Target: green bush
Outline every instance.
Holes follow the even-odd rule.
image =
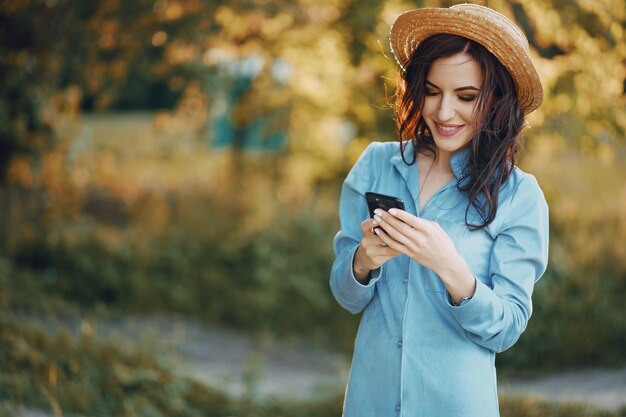
[[[123,207],[125,222],[107,223],[106,218],[94,218],[95,208],[86,209],[81,199],[90,192],[64,189],[71,181],[47,178],[53,183],[64,183],[55,199],[66,197],[71,200],[53,215],[43,205],[32,213],[23,202],[38,201],[24,189],[12,196],[9,188],[2,201],[14,203],[5,239],[0,265],[0,304],[16,309],[77,308],[85,310],[102,307],[116,311],[137,313],[170,312],[192,316],[205,322],[234,327],[248,331],[301,336],[350,353],[359,319],[339,307],[329,291],[328,280],[333,257],[331,241],[338,228],[337,208],[339,193],[339,179],[318,180],[305,191],[291,184],[302,179],[284,178],[270,169],[289,164],[290,155],[268,159],[232,154],[241,159],[229,170],[217,168],[208,175],[215,180],[204,189],[193,186],[199,179],[189,179],[177,188],[167,188],[167,180],[157,176],[155,189],[146,190],[129,180],[130,201],[105,190],[122,187],[117,179],[104,187],[98,201],[106,207]],[[528,170],[537,173],[551,208],[550,262],[546,274],[535,288],[533,317],[517,345],[497,358],[502,371],[531,372],[598,366],[623,366],[626,362],[622,350],[626,343],[626,318],[623,301],[626,291],[626,269],[622,260],[626,251],[626,219],[617,201],[626,200],[621,179],[626,175],[617,158],[611,165],[575,154],[538,162]],[[572,166],[573,157],[579,172],[576,177],[561,175]],[[38,189],[30,191],[36,198],[42,191]],[[57,175],[67,175],[60,167]]]
[[[508,370],[523,371],[528,369],[544,371],[551,371],[566,368],[585,368],[601,366],[622,366],[625,362],[623,348],[626,344],[626,316],[624,312],[624,294],[626,294],[626,274],[613,269],[622,262],[618,259],[611,259],[610,254],[599,262],[574,272],[563,270],[558,264],[550,266],[545,275],[537,286],[533,298],[534,312],[528,327],[518,343],[510,350],[498,356],[499,364]]]
[[[0,399],[15,404],[46,410],[58,410],[90,416],[216,416],[232,414],[234,408],[232,402],[223,394],[193,381],[176,377],[169,371],[159,366],[149,353],[139,352],[123,352],[111,344],[97,344],[86,334],[80,335],[75,342],[66,331],[55,337],[50,337],[40,330],[0,318]]]
[[[172,226],[155,238],[138,243],[130,237],[113,247],[94,234],[70,243],[64,240],[37,251],[47,255],[39,258],[40,265],[36,268],[24,262],[29,258],[21,254],[22,263],[15,266],[5,280],[5,287],[12,295],[13,303],[30,304],[32,309],[40,306],[42,292],[47,294],[45,304],[56,298],[65,300],[83,309],[101,306],[111,309],[136,313],[169,312],[186,314],[202,320],[256,332],[299,335],[347,350],[351,349],[358,319],[340,308],[330,293],[328,281],[332,258],[332,239],[336,229],[336,219],[323,220],[311,213],[305,212],[298,215],[277,216],[268,226],[249,239],[226,237],[221,241]],[[29,245],[46,246],[45,242],[38,241]],[[20,253],[31,253],[26,246]]]
[[[95,341],[87,330],[73,338],[64,330],[54,337],[36,328],[3,316],[0,320],[0,416],[15,416],[21,407],[42,410],[51,414],[80,415],[98,417],[222,416],[231,415],[250,417],[339,417],[341,413],[342,393],[314,402],[292,401],[288,399],[253,401],[247,398],[231,398],[216,390],[175,374],[161,366],[153,357],[150,349],[122,349],[114,344]],[[601,412],[584,406],[551,404],[530,399],[501,398],[501,416],[506,417],[559,417],[563,416],[606,417],[626,417],[626,408],[619,413]]]
[[[536,286],[533,298],[534,312],[527,329],[514,347],[497,358],[502,368],[521,372],[528,370],[551,371],[566,368],[612,367],[626,365],[623,349],[626,344],[626,265],[623,260],[626,249],[626,219],[623,208],[626,200],[624,151],[622,147],[604,149],[608,156],[583,154],[569,149],[560,149],[559,157],[541,154],[541,146],[532,157],[529,169],[537,175],[543,188],[550,207],[550,258],[547,273]],[[545,142],[542,147],[551,146]]]
[[[38,249],[24,247],[18,259],[23,263],[29,253],[42,254],[36,268],[4,259],[4,277],[0,282],[0,302],[27,305],[37,308],[46,303],[69,303],[86,310],[100,305],[110,309],[135,313],[172,312],[193,316],[205,322],[225,325],[249,331],[301,336],[350,352],[359,318],[341,309],[330,295],[328,279],[332,258],[332,239],[337,227],[335,216],[309,210],[274,217],[268,225],[245,239],[238,237],[235,229],[231,235],[215,235],[183,229],[175,222],[154,238],[139,241],[130,234],[113,246],[95,232],[68,243],[62,239],[56,244],[37,242]],[[625,364],[622,349],[626,342],[626,321],[623,308],[623,296],[626,292],[626,276],[616,255],[606,249],[603,258],[598,257],[577,268],[565,268],[557,256],[552,259],[546,274],[536,287],[534,298],[534,312],[526,332],[512,349],[498,356],[498,366],[505,371],[540,371],[597,366],[619,366]],[[225,224],[237,224],[226,216],[221,219]],[[567,239],[567,233],[554,239]]]

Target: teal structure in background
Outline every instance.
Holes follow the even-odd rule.
[[[212,131],[211,146],[218,148],[231,148],[243,150],[267,152],[279,152],[285,149],[287,144],[287,130],[289,109],[285,107],[260,111],[261,116],[255,117],[243,123],[235,122],[235,113],[240,102],[246,100],[255,88],[255,83],[266,65],[265,58],[254,55],[246,58],[222,63],[217,86],[217,104],[213,110],[211,123]],[[286,83],[290,75],[291,70],[290,66],[280,59],[274,59],[269,68],[272,79],[278,88]],[[256,92],[263,98],[262,93]]]

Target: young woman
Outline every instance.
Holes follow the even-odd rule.
[[[391,48],[402,69],[395,112],[400,142],[372,143],[364,152],[344,181],[340,204],[341,229],[334,241],[336,257],[331,274],[331,290],[339,303],[353,313],[363,312],[355,343],[353,360],[344,405],[344,416],[490,417],[499,415],[494,355],[511,347],[525,329],[532,312],[531,294],[535,283],[545,271],[548,255],[548,207],[535,178],[516,167],[515,157],[526,116],[542,103],[543,91],[529,54],[527,39],[516,25],[500,14],[483,6],[464,4],[449,8],[418,9],[401,14],[391,29]],[[370,219],[364,195],[368,191],[397,197],[405,202],[405,209],[378,210]]]

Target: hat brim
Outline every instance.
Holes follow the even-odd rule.
[[[391,27],[390,42],[391,49],[401,68],[405,71],[412,54],[423,40],[433,35],[442,33],[459,35],[480,43],[500,61],[513,77],[517,88],[517,94],[520,105],[526,115],[537,109],[543,101],[543,91],[538,74],[530,57],[526,38],[521,30],[512,22],[501,14],[482,6],[472,5],[460,5],[452,8],[425,8],[408,11],[399,16]]]

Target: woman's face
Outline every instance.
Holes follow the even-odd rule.
[[[450,57],[440,58],[434,61],[427,75],[426,95],[423,108],[422,115],[432,134],[438,152],[452,153],[466,146],[473,137],[474,131],[473,116],[483,79],[482,71],[476,60],[466,53],[460,53]]]

